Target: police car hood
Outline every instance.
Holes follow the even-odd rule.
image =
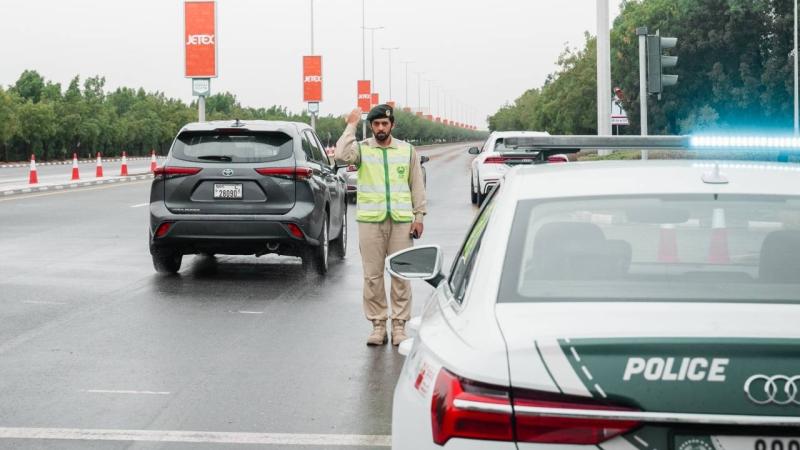
[[[498,303],[495,312],[508,349],[510,378],[513,387],[592,398],[646,411],[783,416],[800,416],[800,303],[603,302],[542,302],[538,303]]]

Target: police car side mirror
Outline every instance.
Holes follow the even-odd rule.
[[[424,280],[436,288],[445,278],[442,269],[442,265],[443,255],[440,247],[436,245],[424,245],[402,250],[387,257],[385,266],[390,275],[406,280]]]
[[[430,161],[430,157],[426,156],[427,155],[422,155],[420,158],[421,164],[424,164]]]
[[[470,149],[469,147],[468,153],[474,155],[478,155],[480,152],[478,147],[471,147]]]

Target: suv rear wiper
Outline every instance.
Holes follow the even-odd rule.
[[[199,156],[198,159],[205,160],[223,161],[228,162],[232,161],[232,159],[230,156],[214,155],[208,155],[204,156]]]

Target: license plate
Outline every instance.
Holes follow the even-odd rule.
[[[800,450],[800,437],[774,437],[752,436],[693,436],[677,435],[675,438],[674,450]]]
[[[243,191],[242,184],[214,184],[214,199],[242,199],[243,195]]]

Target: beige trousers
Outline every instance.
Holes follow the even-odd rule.
[[[358,223],[359,239],[359,247],[361,252],[364,278],[363,297],[363,307],[367,320],[386,320],[388,316],[384,277],[385,258],[395,252],[414,246],[409,231],[412,223],[395,223],[390,218],[381,223]],[[409,320],[411,311],[411,289],[410,282],[391,276],[391,285],[392,319]]]

